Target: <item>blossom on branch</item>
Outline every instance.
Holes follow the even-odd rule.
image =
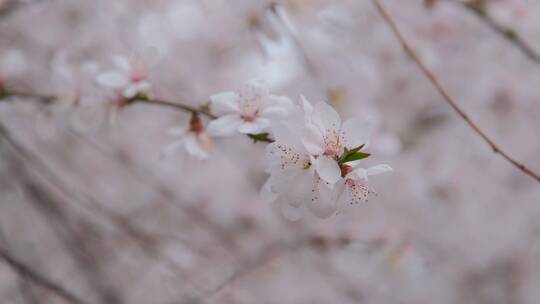
[[[208,126],[208,133],[214,136],[227,136],[235,134],[237,132],[244,134],[257,134],[269,131],[273,124],[287,117],[293,105],[291,100],[287,97],[274,95],[270,94],[268,89],[264,82],[257,80],[252,80],[245,84],[245,86],[236,92],[223,92],[210,97],[212,112],[222,116],[217,119],[210,122]]]
[[[199,115],[194,113],[191,118],[190,122],[188,126],[184,126],[172,128],[168,131],[169,135],[180,138],[171,143],[162,151],[162,155],[166,156],[183,147],[188,154],[193,157],[202,160],[208,158],[212,147],[212,141],[211,139],[205,130]]]
[[[114,56],[112,59],[115,66],[115,69],[105,71],[99,74],[96,79],[99,84],[104,87],[116,90],[123,98],[130,99],[140,94],[146,95],[151,88],[151,82],[150,84],[147,68],[137,56],[130,58],[122,56]]]
[[[296,106],[290,119],[274,129],[275,141],[267,146],[267,172],[270,176],[262,191],[267,201],[278,201],[286,218],[297,219],[305,208],[318,217],[325,218],[343,210],[346,205],[352,205],[367,201],[369,195],[374,192],[368,185],[368,176],[391,171],[389,165],[379,165],[365,169],[358,166],[361,160],[371,155],[362,151],[368,145],[370,125],[367,121],[360,119],[351,119],[342,123],[339,114],[325,102],[319,102],[314,106],[302,96],[301,105]]]

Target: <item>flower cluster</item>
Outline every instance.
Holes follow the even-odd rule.
[[[267,164],[266,171],[270,176],[263,187],[262,193],[265,200],[278,202],[285,216],[290,219],[296,219],[306,210],[321,218],[325,218],[342,211],[344,207],[368,201],[369,195],[375,192],[368,186],[368,177],[391,170],[390,166],[384,164],[366,168],[360,166],[361,160],[371,155],[363,151],[368,145],[370,129],[370,123],[363,119],[352,119],[342,122],[338,113],[324,101],[313,105],[302,96],[299,103],[295,103],[287,97],[270,94],[263,81],[249,81],[242,89],[235,92],[224,92],[211,96],[210,109],[219,117],[210,121],[205,131],[198,115],[194,114],[188,127],[171,130],[174,135],[180,135],[184,138],[166,147],[167,153],[175,147],[184,146],[187,153],[199,159],[205,159],[210,153],[210,137],[245,134],[256,140],[269,142],[266,151]]]
[[[83,75],[90,74],[95,77],[96,83],[114,93],[110,103],[96,103],[94,107],[109,111],[110,118],[114,119],[116,110],[138,100],[179,107],[193,114],[188,124],[170,129],[169,134],[177,138],[162,151],[164,156],[180,149],[192,157],[201,160],[208,158],[213,147],[212,138],[239,134],[248,136],[254,140],[268,143],[266,150],[268,180],[263,187],[262,193],[265,200],[277,202],[287,218],[295,219],[307,209],[317,217],[325,218],[342,211],[344,207],[366,201],[373,191],[368,185],[368,177],[392,170],[388,165],[379,165],[365,169],[359,165],[361,160],[370,156],[365,150],[368,144],[370,124],[364,119],[353,119],[342,122],[338,113],[324,101],[313,105],[302,96],[298,102],[293,102],[289,97],[271,94],[265,82],[258,80],[248,81],[240,90],[224,92],[210,96],[210,103],[201,109],[150,99],[152,84],[150,80],[148,66],[136,56],[130,58],[117,56],[112,58],[116,68],[99,72],[97,67],[92,64],[77,71],[70,71],[61,59],[55,66],[62,78],[71,79],[73,73],[80,74],[80,81],[62,81],[61,92],[67,92],[66,86],[74,92],[73,97],[65,98],[58,94],[59,105],[66,104],[68,109],[80,108]],[[202,115],[211,118],[206,127]]]
[[[302,214],[304,209],[311,211],[316,217],[325,218],[331,216],[349,206],[368,201],[369,195],[374,192],[368,185],[368,176],[391,171],[391,167],[385,164],[370,167],[366,169],[360,166],[360,160],[369,157],[368,153],[361,151],[368,146],[370,125],[367,121],[360,119],[353,119],[342,122],[338,113],[324,101],[313,105],[302,96],[301,103],[289,121],[277,127],[274,131],[275,142],[268,145],[267,150],[268,165],[267,170],[270,176],[263,189],[265,196],[271,201],[278,201],[286,216],[292,220]]]

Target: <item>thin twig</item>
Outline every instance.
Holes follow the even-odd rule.
[[[45,104],[49,104],[53,103],[56,98],[55,96],[49,95],[44,95],[25,92],[20,92],[3,90],[0,86],[0,100],[8,100],[11,98],[20,98],[38,101]]]
[[[144,103],[152,105],[167,107],[189,113],[199,114],[205,116],[211,120],[219,118],[204,107],[196,108],[185,104],[156,99],[151,99],[144,96],[137,96],[128,100],[127,100],[120,105],[125,106],[137,103]],[[57,99],[55,96],[21,92],[2,91],[0,87],[0,101],[4,100],[8,100],[11,98],[25,98],[37,101],[46,104],[52,104]],[[247,134],[247,136],[256,142],[264,142],[271,143],[275,141],[267,135],[270,135],[267,133],[261,133],[259,134]]]
[[[167,107],[179,110],[190,113],[197,113],[205,116],[211,119],[216,119],[217,117],[206,110],[197,108],[184,104],[162,100],[152,99],[142,96],[137,96],[124,102],[122,105],[126,105],[136,103],[144,103]],[[50,104],[54,103],[57,98],[56,96],[25,92],[6,90],[2,90],[0,87],[0,100],[8,100],[11,98],[22,98],[37,101],[46,104]]]
[[[540,65],[540,54],[528,43],[513,29],[505,26],[499,23],[490,16],[483,5],[479,5],[474,2],[462,2],[460,1],[463,6],[468,9],[472,12],[483,22],[490,28],[495,32],[505,39],[510,43],[516,47],[529,58]]]
[[[22,262],[18,260],[10,254],[4,248],[0,248],[0,258],[7,264],[17,273],[23,277],[44,288],[52,292],[67,301],[71,303],[80,304],[86,304],[86,302],[82,300],[77,296],[70,291],[69,291],[64,287],[54,282],[50,279],[38,273]]]
[[[21,8],[28,6],[32,4],[36,4],[40,2],[42,2],[42,0],[27,1],[15,0],[9,0],[1,5],[0,6],[0,21],[17,11]]]
[[[201,114],[211,119],[215,119],[219,117],[210,113],[209,111],[192,107],[184,104],[177,103],[161,100],[145,98],[135,98],[130,102],[133,103],[144,103],[168,107],[188,112]]]
[[[404,37],[403,35],[392,18],[387,12],[380,2],[380,0],[373,0],[373,2],[378,11],[402,45],[405,51],[411,58],[425,75],[444,99],[451,107],[455,112],[459,114],[466,123],[492,148],[493,152],[500,154],[505,159],[520,170],[533,178],[540,183],[540,175],[530,170],[523,164],[519,162],[510,156],[504,151],[477,126],[469,117],[465,112],[455,101],[441,84],[432,71],[423,63]]]

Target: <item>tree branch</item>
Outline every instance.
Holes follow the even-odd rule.
[[[44,95],[25,92],[23,92],[9,91],[2,88],[0,83],[0,101],[3,100],[7,100],[10,98],[23,98],[32,100],[40,102],[45,104],[49,104],[53,103],[56,98],[55,96],[49,95]]]
[[[490,138],[474,123],[460,106],[455,101],[441,84],[432,71],[423,63],[407,41],[392,18],[387,12],[379,0],[373,0],[373,2],[378,11],[393,33],[402,45],[405,51],[411,58],[433,85],[447,103],[473,130],[476,133],[490,146],[493,152],[497,153],[517,168],[537,181],[540,182],[540,175],[527,168],[525,165],[512,158],[508,153],[503,150]]]
[[[140,103],[166,107],[184,112],[202,115],[212,120],[220,117],[213,114],[207,109],[204,106],[200,108],[196,108],[185,104],[156,99],[151,99],[144,96],[136,96],[133,98],[123,102],[118,106],[126,106],[131,104]],[[46,104],[53,104],[57,98],[51,95],[44,95],[32,93],[7,91],[0,88],[0,102],[3,100],[7,100],[10,98],[25,98],[37,101]],[[255,142],[264,142],[271,143],[275,141],[267,135],[269,133],[262,133],[258,134],[245,134]]]
[[[504,26],[499,23],[492,18],[488,13],[481,1],[481,4],[477,4],[476,5],[477,1],[465,2],[460,1],[462,5],[473,13],[483,22],[491,29],[517,48],[529,58],[538,64],[540,64],[540,54],[536,51],[513,29]]]
[[[137,96],[124,102],[122,105],[126,105],[136,103],[143,103],[150,104],[167,107],[179,110],[190,113],[197,113],[205,116],[211,119],[216,119],[217,117],[208,111],[204,109],[200,109],[184,104],[161,100],[153,99],[148,98],[144,96]],[[7,100],[10,98],[24,98],[33,100],[42,103],[46,104],[50,104],[54,103],[57,97],[52,95],[46,95],[34,93],[23,92],[3,90],[0,87],[0,100]]]
[[[36,4],[43,1],[43,0],[26,1],[16,0],[7,0],[1,5],[0,6],[0,22],[4,18],[10,15],[15,12],[21,8],[34,4]]]
[[[86,302],[82,300],[77,296],[70,291],[69,291],[64,287],[54,282],[50,279],[38,273],[8,253],[5,249],[0,247],[0,259],[10,266],[13,270],[21,276],[46,289],[52,292],[67,301],[71,303],[80,304],[86,304]]]
[[[205,116],[211,119],[219,118],[215,115],[211,114],[208,110],[195,108],[184,104],[155,99],[151,99],[144,97],[138,96],[128,102],[129,103],[145,103],[150,104],[167,107],[179,110],[186,112],[197,113]]]

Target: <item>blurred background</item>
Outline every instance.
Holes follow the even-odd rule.
[[[0,87],[20,95],[0,100],[0,303],[465,303],[538,303],[540,293],[540,184],[493,152],[444,101],[407,55],[369,0],[293,0],[272,2],[255,0],[93,0],[0,0]],[[154,97],[199,106],[217,92],[235,89],[251,78],[265,78],[274,93],[297,99],[301,93],[312,101],[327,100],[345,117],[368,116],[376,122],[367,163],[389,163],[395,171],[369,180],[378,194],[367,203],[325,221],[308,216],[297,222],[286,221],[273,205],[264,204],[258,195],[264,180],[264,145],[240,136],[216,140],[211,158],[203,162],[178,155],[159,157],[164,146],[171,142],[166,130],[190,120],[187,114],[152,105],[135,104],[120,108],[111,119],[110,93],[95,84],[95,73],[113,67],[112,55],[144,54],[150,46],[158,51],[147,64]],[[414,49],[473,120],[507,152],[536,172],[540,171],[540,59],[533,52],[540,52],[540,2],[523,0],[452,1],[386,0],[384,4]],[[59,97],[52,102],[23,94]]]

